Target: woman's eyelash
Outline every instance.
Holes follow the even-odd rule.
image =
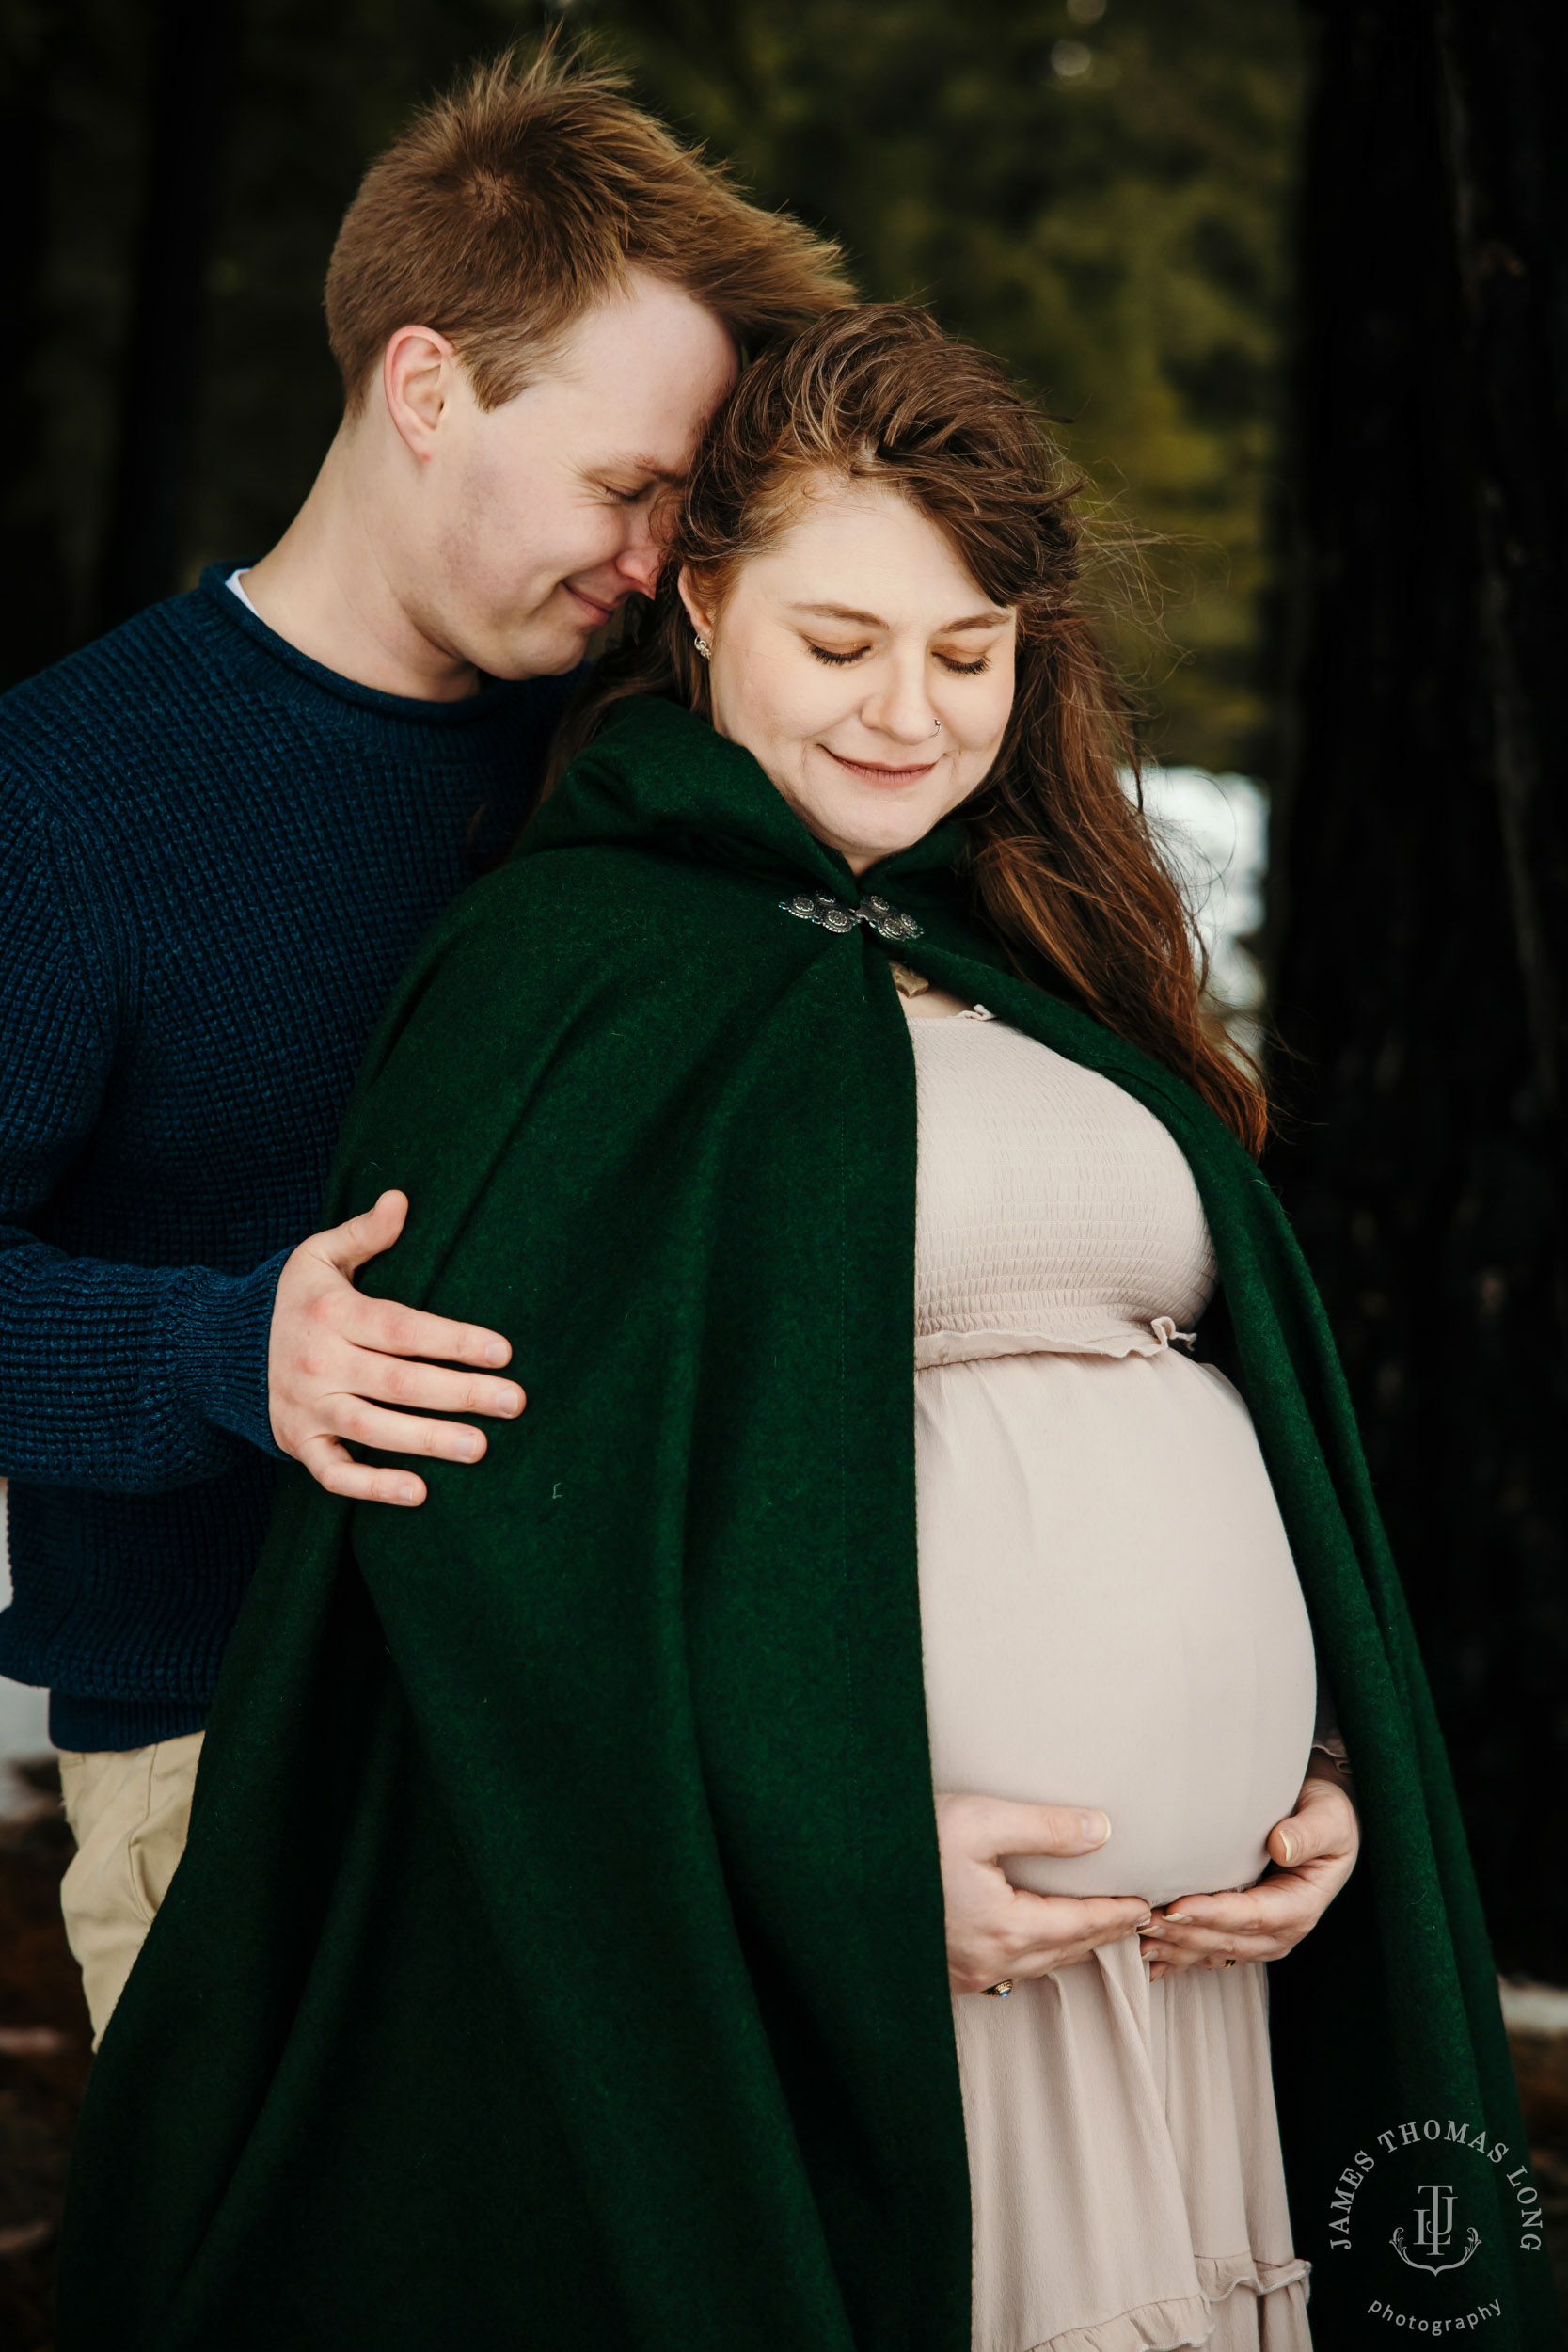
[[[867,649],[863,647],[845,652],[834,651],[808,641],[809,650],[818,660],[831,666],[847,666],[861,660]],[[989,657],[982,657],[971,662],[959,661],[945,656],[938,656],[947,669],[956,675],[977,675],[990,668]]]

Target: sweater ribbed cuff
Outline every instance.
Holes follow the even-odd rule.
[[[292,1249],[286,1248],[245,1276],[230,1277],[204,1269],[191,1269],[173,1325],[174,1375],[186,1401],[211,1424],[240,1437],[273,1459],[284,1458],[274,1438],[270,1419],[268,1375],[270,1328],[278,1278]]]
[[[55,1749],[92,1753],[135,1749],[205,1729],[208,1708],[190,1701],[166,1700],[143,1702],[79,1695],[55,1689],[50,1696],[47,1736]]]

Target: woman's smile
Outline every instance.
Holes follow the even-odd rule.
[[[875,785],[893,787],[905,786],[929,775],[937,765],[935,761],[917,764],[894,765],[859,759],[833,751],[831,746],[821,745],[830,757],[850,773]]]

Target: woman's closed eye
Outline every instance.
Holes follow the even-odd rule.
[[[845,650],[830,648],[807,640],[809,650],[816,659],[828,665],[838,667],[848,666],[861,660],[871,648],[865,645]],[[986,672],[990,665],[989,657],[983,656],[967,662],[953,656],[938,653],[935,657],[949,673],[954,675],[974,675]]]

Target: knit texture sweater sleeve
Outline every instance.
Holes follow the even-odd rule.
[[[68,1185],[115,1085],[117,1049],[135,1005],[135,952],[116,920],[113,882],[78,833],[31,794],[23,779],[0,772],[0,1474],[52,1485],[145,1495],[207,1481],[231,1465],[241,1438],[276,1454],[267,1406],[267,1346],[274,1295],[285,1251],[239,1277],[198,1265],[135,1264],[69,1255],[40,1235],[45,1204]]]

